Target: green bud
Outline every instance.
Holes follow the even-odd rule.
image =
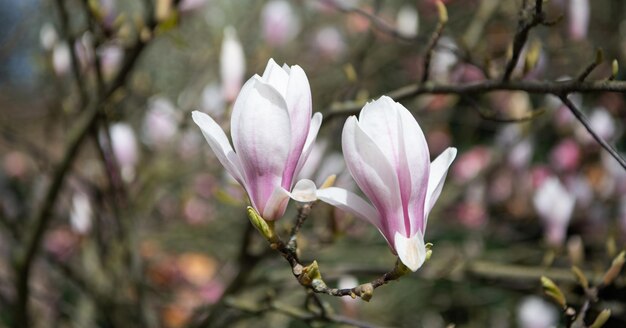
[[[270,243],[274,243],[276,240],[276,236],[273,225],[273,222],[269,222],[263,219],[254,208],[248,206],[247,211],[248,217],[253,225]]]

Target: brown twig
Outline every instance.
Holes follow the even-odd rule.
[[[439,13],[439,20],[436,28],[430,37],[428,45],[426,49],[423,67],[421,82],[423,84],[428,81],[430,70],[430,64],[434,49],[437,45],[438,42],[447,23],[448,19],[447,11],[445,5],[441,1],[437,1],[437,5]]]
[[[566,105],[578,120],[598,143],[626,170],[626,161],[617,151],[614,147],[609,144],[599,135],[594,131],[585,115],[580,111],[572,101],[567,98],[567,95],[561,95],[560,98],[564,105]]]
[[[542,10],[543,6],[543,0],[536,0],[534,10],[528,18],[527,8],[524,5],[520,11],[520,19],[519,19],[516,33],[514,37],[512,55],[505,68],[505,70],[501,80],[506,81],[510,80],[512,74],[519,60],[523,48],[528,38],[530,30],[538,25],[545,23],[545,16]]]
[[[626,82],[622,81],[579,81],[575,80],[561,81],[504,81],[489,80],[484,81],[452,85],[416,84],[412,84],[384,93],[395,100],[399,101],[426,94],[445,94],[472,95],[497,91],[524,91],[529,93],[542,94],[552,94],[559,95],[580,92],[592,93],[603,92],[615,92],[626,93]],[[325,114],[325,121],[329,121],[339,116],[347,116],[357,114],[366,102],[364,101],[347,101],[333,104],[327,114]]]

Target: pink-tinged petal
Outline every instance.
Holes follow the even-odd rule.
[[[396,232],[394,239],[395,250],[403,264],[414,272],[422,266],[426,259],[427,250],[422,236],[419,232],[409,238],[406,237],[400,233]]]
[[[295,65],[289,70],[288,83],[286,93],[286,101],[289,113],[291,124],[291,145],[290,154],[285,169],[283,177],[283,188],[289,188],[292,184],[293,176],[297,173],[295,171],[309,133],[311,121],[312,104],[310,86],[306,75],[300,66]],[[281,71],[286,72],[281,67]]]
[[[341,188],[333,187],[317,190],[316,194],[318,199],[330,205],[337,207],[358,217],[365,220],[381,230],[381,221],[378,213],[375,208],[360,197],[350,191]]]
[[[277,186],[273,191],[270,196],[266,203],[262,213],[262,217],[266,220],[276,220],[283,216],[289,201],[290,195],[286,190],[279,186]]]
[[[233,150],[225,134],[221,128],[211,117],[204,113],[197,111],[192,111],[192,120],[201,128],[202,133],[220,162],[225,168],[242,186],[246,187],[242,168],[238,157]]]
[[[311,180],[305,179],[301,179],[303,180],[298,181],[291,192],[290,195],[291,198],[299,202],[312,202],[317,200],[316,192],[317,190],[315,183]]]
[[[399,113],[401,119],[403,136],[401,138],[408,166],[407,168],[410,174],[410,196],[408,199],[408,210],[409,220],[411,224],[409,236],[416,234],[419,230],[423,235],[425,227],[425,219],[428,209],[425,205],[428,193],[427,188],[427,182],[431,171],[429,149],[425,137],[421,128],[411,113],[398,102],[396,107]],[[403,197],[403,201],[407,198]]]
[[[403,207],[403,217],[406,237],[423,228],[424,206],[429,168],[429,153],[424,134],[414,118],[406,108],[387,96],[383,96],[379,99],[366,105],[361,112],[359,120],[359,125],[374,141],[382,151],[393,167],[400,187],[399,191]]]
[[[402,212],[402,207],[397,176],[391,164],[377,145],[361,128],[358,123],[356,117],[352,116],[345,123],[342,135],[342,146],[346,163],[355,181],[372,202],[384,220],[381,221],[381,229],[388,240],[392,238],[394,233],[398,231],[406,234],[406,229]]]
[[[428,181],[428,187],[426,196],[424,230],[426,227],[426,222],[428,215],[441,193],[448,170],[451,164],[455,158],[457,153],[457,149],[452,147],[448,148],[433,161],[430,165],[430,173]]]
[[[262,82],[255,76],[248,81],[237,98],[235,102],[231,119],[231,130],[234,147],[239,157],[247,184],[247,190],[253,205],[260,213],[264,213],[264,207],[276,187],[281,186],[282,177],[290,146],[290,123],[286,103],[280,94],[271,86]]]
[[[290,79],[289,73],[275,62],[274,60],[270,58],[263,74],[261,78],[263,82],[269,84],[274,88],[281,94],[284,99],[287,95],[288,84]]]
[[[313,115],[311,120],[307,138],[305,143],[302,149],[302,152],[298,161],[294,172],[294,176],[298,176],[302,168],[305,164],[312,150],[323,119],[322,114],[318,112]]]

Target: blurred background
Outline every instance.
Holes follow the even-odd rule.
[[[0,326],[20,326],[20,301],[25,295],[33,327],[187,327],[203,321],[214,308],[213,326],[267,326],[272,327],[343,326],[319,314],[320,308],[292,276],[289,265],[251,229],[245,211],[245,192],[223,169],[191,119],[191,110],[207,112],[229,133],[231,105],[243,82],[254,74],[261,74],[268,60],[301,66],[309,76],[314,108],[325,116],[315,149],[300,177],[320,182],[335,173],[338,185],[358,191],[343,162],[339,141],[344,120],[365,102],[421,80],[429,52],[429,84],[461,85],[499,78],[511,54],[521,6],[533,7],[534,0],[444,0],[449,18],[439,39],[433,39],[440,17],[436,1],[316,0],[289,1],[171,0],[2,0],[0,10]],[[612,311],[606,327],[626,327],[626,278],[614,264],[615,279],[606,280],[606,273],[626,243],[626,170],[597,143],[556,96],[511,90],[478,94],[422,95],[401,100],[425,131],[432,159],[450,145],[460,150],[431,218],[425,240],[434,244],[432,259],[420,270],[376,290],[370,302],[320,295],[326,311],[361,326],[434,327],[545,327],[569,325],[562,307],[542,292],[541,275],[556,281],[574,313],[586,313],[583,323],[589,326],[604,308]],[[552,0],[544,3],[545,16],[554,25],[532,28],[512,80],[555,81],[575,78],[594,61],[600,48],[604,56],[587,80],[625,79],[624,69],[614,70],[611,62],[626,63],[626,2],[618,0]],[[369,224],[322,203],[315,205],[299,236],[300,256],[306,264],[317,259],[327,284],[351,288],[391,270],[396,259],[379,233]],[[580,92],[569,97],[585,113],[592,128],[624,156],[625,93]],[[277,229],[284,235],[295,221],[296,205],[292,203]],[[586,289],[570,270],[579,267],[592,286]]]

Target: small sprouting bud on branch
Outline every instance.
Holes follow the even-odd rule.
[[[582,271],[577,266],[573,266],[571,270],[575,277],[578,282],[584,290],[588,290],[589,288],[589,284],[588,280]]]
[[[618,276],[622,269],[626,259],[626,251],[622,251],[613,261],[611,267],[607,271],[604,276],[602,282],[603,286],[607,286],[612,284],[613,282]]]
[[[608,309],[604,309],[596,318],[593,323],[588,327],[591,328],[599,328],[603,327],[606,322],[607,322],[611,315],[611,311]]]
[[[270,244],[275,244],[277,241],[277,236],[274,230],[274,225],[272,221],[267,221],[262,218],[255,209],[248,205],[247,210],[248,217],[253,226],[257,229]]]
[[[567,307],[566,299],[564,295],[558,286],[550,279],[542,275],[541,279],[541,283],[545,294],[551,298],[560,306],[564,309],[568,308]]]

